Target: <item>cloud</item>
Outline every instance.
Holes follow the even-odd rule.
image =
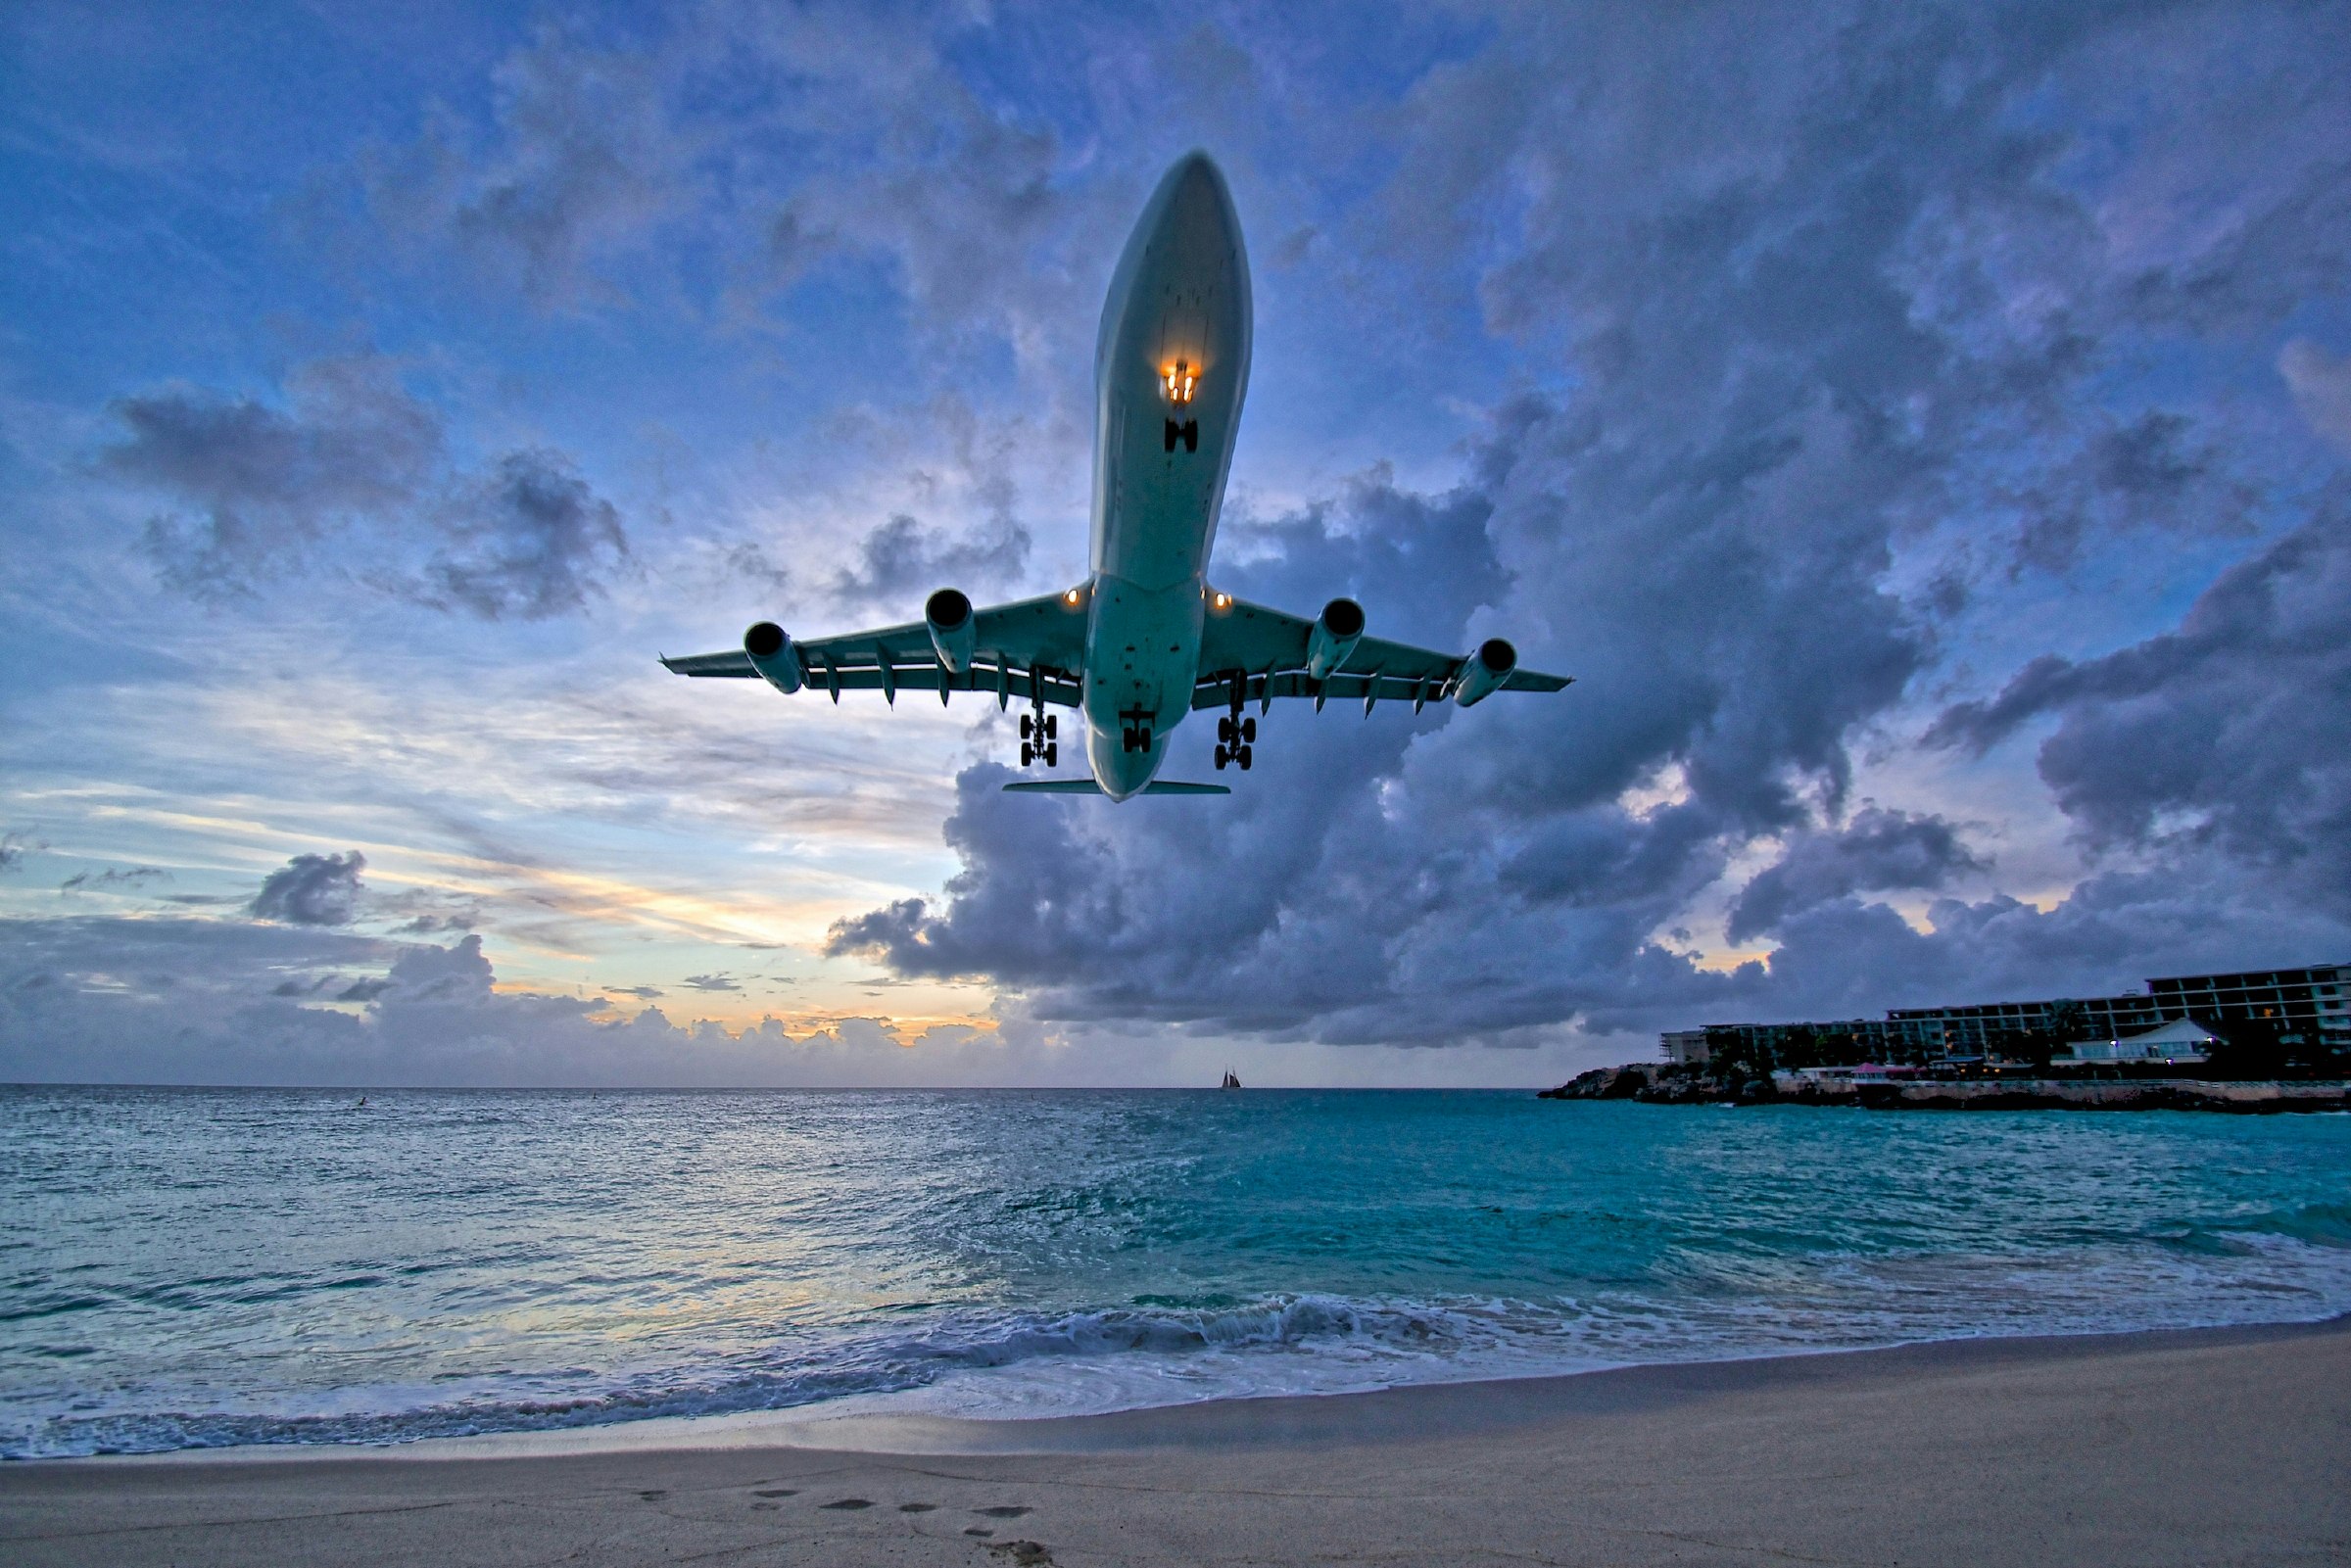
[[[479,935],[444,947],[384,941],[318,927],[175,918],[0,921],[0,1080],[236,1084],[735,1086],[992,1081],[1052,1056],[1032,1045],[1015,1054],[995,1033],[958,1025],[904,1033],[875,1019],[846,1018],[792,1031],[773,1019],[734,1033],[705,1022],[673,1022],[649,1006],[633,1017],[617,1017],[608,1002],[501,989]]]
[[[150,881],[171,879],[171,874],[160,868],[150,867],[137,867],[128,869],[109,868],[95,875],[87,872],[77,873],[61,882],[60,890],[78,890],[120,886],[135,887]]]
[[[1843,830],[1800,834],[1790,845],[1782,859],[1750,881],[1731,908],[1726,935],[1735,943],[1777,928],[1791,917],[1861,891],[1941,888],[1960,873],[1985,870],[1988,866],[1965,846],[1950,824],[1936,816],[1916,816],[1872,806],[1861,811]]]
[[[1941,810],[1903,803],[1846,815],[1861,742],[1895,726],[1944,653],[1937,621],[1966,608],[1968,575],[2074,572],[2147,530],[2203,539],[2255,529],[2279,498],[2248,488],[2209,403],[2153,401],[2135,371],[2189,332],[2267,328],[2304,297],[2243,273],[2253,253],[2190,228],[2124,257],[2111,238],[2113,176],[2082,171],[2093,133],[2041,111],[2075,93],[2105,106],[2134,56],[2167,61],[2179,43],[2161,19],[2039,12],[1991,17],[1935,8],[1813,16],[1762,38],[1738,12],[1559,13],[1420,79],[1369,241],[1444,297],[1465,280],[1492,334],[1571,366],[1569,384],[1498,402],[1453,494],[1418,494],[1373,476],[1334,502],[1241,522],[1219,550],[1219,585],[1303,610],[1358,585],[1379,628],[1443,647],[1507,634],[1529,665],[1579,677],[1565,695],[1362,720],[1284,707],[1263,721],[1257,770],[1228,801],[1106,804],[1002,796],[997,767],[966,770],[943,837],[960,864],[940,897],[898,898],[834,926],[828,947],[908,974],[989,979],[1019,1018],[1143,1022],[1337,1041],[1507,1042],[1850,999],[1949,968],[2025,981],[2134,962],[2121,940],[2065,950],[2010,934],[2168,930],[2159,885],[2108,874],[2048,914],[1999,894],[1921,933],[1867,892],[1937,890],[1987,868]],[[2210,814],[2214,859],[2183,843],[2173,864],[2231,922],[2201,928],[2202,952],[2323,927],[2230,890],[2304,839],[2314,873],[2351,846],[2322,762],[2291,777],[2283,758],[2312,734],[2285,716],[2329,689],[2343,592],[2315,561],[2290,572],[2299,608],[2272,619],[2305,664],[2266,705],[2231,675],[2167,668],[2132,736],[2121,704],[2043,753],[2059,807],[2094,840],[2164,841],[2181,810]],[[1732,896],[1737,930],[1780,934],[1782,957],[1717,974],[1662,940],[1751,845],[1777,837],[1788,852]],[[2056,656],[2023,671],[2000,711],[2074,701],[2091,668]],[[2260,186],[2229,216],[2239,233],[2310,195],[2300,180]],[[2229,124],[2231,148],[2300,125],[2300,101]],[[2292,226],[2301,278],[2337,239]],[[1200,766],[1206,740],[1186,731],[1173,774]]]
[[[858,545],[855,562],[839,573],[833,589],[840,597],[872,601],[898,601],[944,585],[991,585],[1017,579],[1027,564],[1031,542],[1027,529],[1008,522],[1000,525],[990,537],[958,540],[923,526],[912,516],[900,514],[867,534]]]
[[[2351,916],[2351,711],[2342,698],[2351,686],[2351,491],[2337,483],[2302,525],[2218,578],[2175,629],[2091,661],[2044,655],[2030,661],[1994,698],[1951,705],[1927,733],[1929,743],[1982,752],[2038,718],[2058,720],[2039,750],[2039,770],[2070,820],[2093,845],[2210,844],[2272,884],[2337,916]]]
[[[310,361],[287,374],[283,409],[247,398],[184,386],[120,399],[113,407],[126,437],[101,452],[98,465],[108,474],[168,496],[197,516],[162,514],[149,521],[143,546],[168,585],[206,597],[250,593],[258,581],[297,567],[318,541],[356,516],[378,515],[409,505],[428,482],[442,453],[443,429],[437,412],[408,395],[391,360],[359,354]]]
[[[475,473],[447,460],[441,414],[407,390],[392,359],[364,353],[309,361],[287,373],[284,408],[205,389],[178,387],[119,400],[113,409],[126,436],[98,454],[102,473],[168,498],[182,510],[150,518],[141,545],[167,586],[204,599],[250,597],[264,584],[318,565],[332,538],[334,566],[409,598],[487,619],[540,619],[581,609],[627,561],[630,549],[618,509],[595,493],[567,455],[543,446],[511,450]]]
[[[494,104],[486,136],[444,106],[435,106],[419,138],[405,146],[376,146],[358,161],[357,192],[367,233],[389,237],[398,253],[418,261],[445,247],[545,310],[613,302],[619,292],[598,267],[648,230],[690,209],[697,186],[692,144],[676,124],[659,61],[634,49],[599,50],[545,24],[529,44],[511,51],[493,72]]]
[[[2290,339],[2279,351],[2278,368],[2289,386],[2297,405],[2313,430],[2345,452],[2351,452],[2351,356],[2333,356],[2307,338]]]
[[[356,917],[365,858],[357,849],[343,854],[299,854],[284,867],[268,875],[248,910],[257,919],[300,926],[337,927],[349,925]]]
[[[506,617],[541,619],[578,609],[601,590],[601,580],[628,557],[628,543],[616,508],[596,496],[562,453],[534,448],[500,458],[491,474],[473,484],[451,513],[453,542],[426,566],[427,598],[459,606],[488,621]]]
[[[0,834],[0,875],[22,872],[26,854],[40,852],[48,847],[46,842],[24,832],[12,830]]]
[[[732,976],[724,974],[711,974],[688,976],[680,983],[689,988],[703,992],[733,992],[742,990],[740,983]]]

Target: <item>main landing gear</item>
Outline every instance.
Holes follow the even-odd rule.
[[[1026,713],[1020,717],[1021,750],[1021,765],[1028,768],[1040,760],[1048,768],[1058,765],[1057,717],[1040,711],[1033,716]]]
[[[1215,766],[1221,771],[1230,763],[1236,763],[1242,771],[1249,771],[1253,761],[1253,747],[1257,732],[1256,719],[1242,717],[1237,712],[1218,720],[1218,742],[1214,754]]]

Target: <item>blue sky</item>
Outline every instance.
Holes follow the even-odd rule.
[[[2349,15],[2334,6],[1200,8],[1172,27],[1090,7],[78,8],[30,4],[0,31],[0,1077],[349,1082],[1201,1082],[1230,1061],[1259,1081],[1532,1082],[1645,1052],[1659,1027],[2124,988],[2154,973],[2337,960],[2351,950],[2351,337]],[[1448,646],[1499,633],[1580,683],[1561,698],[1421,715],[1275,714],[1243,793],[1216,804],[1007,800],[1008,724],[990,708],[823,702],[664,676],[652,655],[726,647],[760,615],[811,635],[904,619],[941,583],[986,598],[1066,586],[1083,572],[1092,340],[1111,262],[1160,169],[1194,145],[1225,166],[1254,262],[1258,353],[1215,574],[1221,586],[1301,610],[1352,591],[1384,633]]]

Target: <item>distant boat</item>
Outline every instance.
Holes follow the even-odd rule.
[[[1221,1087],[1226,1090],[1236,1090],[1242,1087],[1241,1081],[1231,1069],[1227,1069],[1223,1075]]]

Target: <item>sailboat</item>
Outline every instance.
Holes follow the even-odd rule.
[[[1221,1088],[1227,1090],[1236,1090],[1242,1087],[1241,1082],[1235,1073],[1228,1068],[1224,1073]]]

